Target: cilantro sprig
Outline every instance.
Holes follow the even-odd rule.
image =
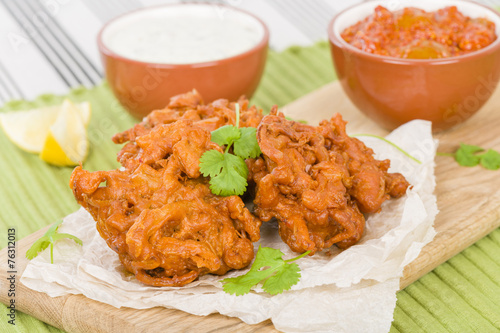
[[[309,254],[310,250],[294,258],[286,260],[282,258],[284,254],[282,251],[272,248],[259,246],[254,262],[251,268],[246,274],[232,278],[227,278],[222,280],[223,285],[223,289],[226,293],[233,294],[237,296],[243,295],[249,293],[252,287],[263,281],[262,288],[268,293],[272,295],[280,294],[284,291],[288,290],[299,281],[301,276],[299,266],[293,262]]]
[[[241,195],[246,191],[247,185],[248,168],[244,159],[258,157],[261,153],[256,136],[256,128],[251,127],[239,128],[239,121],[240,115],[239,108],[239,104],[235,104],[236,120],[236,126],[228,125],[219,128],[211,133],[211,140],[226,149],[223,153],[216,150],[210,150],[205,152],[200,159],[200,172],[206,177],[210,177],[210,188],[213,194],[224,196]]]
[[[394,147],[406,156],[413,160],[419,164],[422,164],[422,162],[416,158],[414,157],[403,149],[391,141],[383,137],[377,135],[371,134],[354,134],[353,137],[363,137],[361,136],[369,137],[373,137],[383,141]]]
[[[478,146],[461,143],[459,148],[453,153],[445,153],[439,152],[438,155],[445,156],[449,156],[453,157],[460,166],[472,167],[481,164],[485,168],[491,170],[496,170],[500,169],[500,153],[497,151],[489,148],[486,152],[484,148]]]
[[[30,248],[26,253],[26,258],[31,260],[36,257],[39,253],[45,249],[50,246],[50,250],[51,264],[53,264],[53,246],[55,242],[64,238],[71,239],[77,243],[77,244],[82,245],[82,241],[77,237],[73,235],[65,233],[58,233],[57,231],[60,225],[64,221],[60,220],[52,225],[44,235],[34,242]]]

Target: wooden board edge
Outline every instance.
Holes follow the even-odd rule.
[[[417,258],[407,265],[404,269],[403,275],[400,280],[400,290],[402,290],[428,273],[438,266],[447,261],[484,237],[496,229],[500,227],[500,219],[496,219],[485,223],[483,228],[479,229],[475,232],[465,231],[461,234],[467,234],[467,242],[456,242],[456,237],[450,238],[445,232],[438,232],[433,241],[425,246],[424,247]],[[442,249],[446,249],[453,246],[454,251],[442,251]],[[431,261],[430,258],[435,258],[439,252],[439,260]],[[436,244],[442,244],[439,246],[433,246]],[[428,249],[432,247],[435,249]]]

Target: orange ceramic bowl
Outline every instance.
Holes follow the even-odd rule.
[[[257,87],[263,72],[266,60],[269,36],[268,29],[260,19],[251,14],[235,8],[223,5],[192,3],[186,4],[176,4],[152,7],[131,12],[116,18],[107,23],[100,31],[98,37],[98,44],[107,80],[115,96],[126,109],[137,118],[142,118],[155,109],[160,109],[165,107],[173,96],[197,89],[207,102],[222,98],[236,100],[242,95],[250,98]],[[111,49],[107,43],[107,36],[113,31],[129,23],[122,23],[147,15],[160,15],[164,12],[168,17],[170,11],[180,7],[184,10],[194,10],[196,15],[217,19],[224,19],[225,15],[235,15],[238,20],[244,20],[249,25],[258,30],[260,40],[248,49],[238,54],[217,60],[192,63],[175,64],[140,61],[119,54]]]
[[[400,6],[420,8],[430,12],[448,6],[455,6],[464,14],[471,17],[485,17],[496,24],[497,40],[488,46],[475,52],[460,56],[438,59],[404,59],[370,54],[354,47],[342,39],[340,35],[343,30],[372,14],[376,6],[388,4],[386,1],[371,1],[362,3],[347,9],[335,16],[328,26],[328,32],[332,57],[338,77],[345,92],[358,109],[386,129],[392,129],[413,119],[423,119],[432,121],[434,132],[444,130],[463,122],[479,110],[492,94],[500,78],[500,15],[495,10],[469,1],[443,0],[409,0],[396,3]],[[392,11],[403,8],[389,8]]]

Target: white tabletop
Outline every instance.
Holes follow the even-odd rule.
[[[96,37],[99,30],[105,22],[120,14],[142,7],[168,3],[184,2],[186,0],[0,0],[0,105],[11,99],[32,99],[43,93],[65,94],[70,88],[83,85],[89,87],[102,81],[103,74],[96,43]],[[210,0],[197,2],[225,3],[252,12],[263,20],[270,29],[270,48],[279,51],[293,45],[310,45],[319,40],[326,39],[326,25],[336,12],[363,0]],[[500,0],[481,0],[480,2],[493,7],[500,7]],[[393,7],[396,1],[404,4],[404,0],[386,0]]]

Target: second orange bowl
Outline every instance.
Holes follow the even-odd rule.
[[[357,108],[383,127],[390,130],[413,119],[432,120],[434,132],[450,128],[466,120],[479,110],[490,97],[497,85],[500,78],[500,14],[494,10],[472,2],[452,0],[409,0],[404,2],[404,7],[415,7],[427,10],[435,10],[448,6],[456,6],[463,14],[473,17],[486,17],[496,24],[497,40],[483,49],[461,56],[438,59],[403,59],[371,54],[358,49],[349,44],[340,37],[340,32],[371,14],[376,6],[384,5],[385,1],[373,1],[365,2],[347,9],[333,18],[328,27],[329,40],[334,64],[343,89]]]

